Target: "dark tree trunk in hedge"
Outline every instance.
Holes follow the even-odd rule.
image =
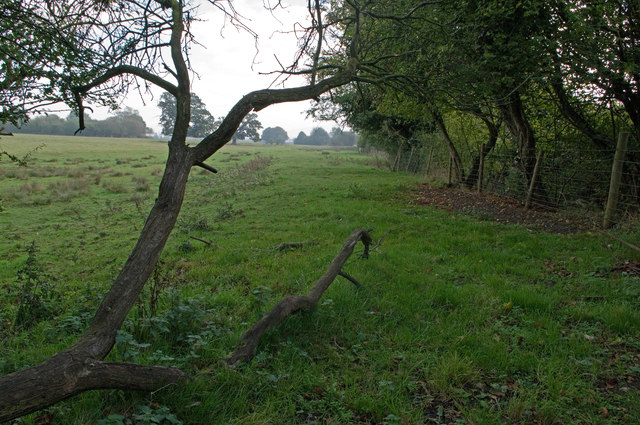
[[[465,180],[464,185],[468,188],[474,187],[477,183],[479,176],[479,169],[481,160],[480,156],[482,155],[482,160],[491,152],[495,146],[498,138],[498,126],[487,117],[483,115],[477,115],[482,119],[486,126],[488,131],[488,139],[480,153],[473,158],[471,168],[467,177]]]
[[[442,116],[438,111],[432,110],[431,112],[431,116],[439,130],[449,151],[451,161],[452,160],[455,177],[454,178],[455,183],[458,183],[462,181],[464,177],[464,172],[461,159],[456,147],[451,139]]]
[[[504,120],[506,126],[517,145],[520,158],[519,165],[523,175],[525,188],[528,188],[532,179],[536,161],[536,140],[533,129],[528,121],[519,91],[514,91],[509,96],[505,104],[500,107]],[[545,202],[548,198],[541,176],[536,181],[534,192],[534,197],[540,201]]]

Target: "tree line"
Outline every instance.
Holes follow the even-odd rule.
[[[316,127],[311,131],[310,135],[306,135],[302,130],[294,140],[294,144],[299,145],[335,146],[355,146],[357,142],[357,136],[355,132],[351,131],[345,131],[337,127],[333,128],[330,133],[320,127]]]
[[[86,136],[105,137],[138,138],[148,137],[152,130],[148,127],[138,111],[127,107],[116,111],[114,115],[103,120],[97,120],[87,116],[85,118],[86,128],[82,131],[82,135]],[[78,129],[78,117],[73,113],[64,118],[54,114],[37,116],[26,122],[14,124],[7,124],[4,131],[9,132],[33,134],[64,135],[74,135]]]

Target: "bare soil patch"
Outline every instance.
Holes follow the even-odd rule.
[[[585,230],[589,227],[580,221],[580,217],[573,218],[553,212],[536,208],[526,209],[521,201],[512,198],[504,197],[457,188],[445,187],[434,187],[424,184],[414,191],[413,204],[418,205],[427,205],[474,215],[480,218],[505,224],[513,224],[522,225],[554,233],[573,233]]]

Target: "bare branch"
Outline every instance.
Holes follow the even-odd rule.
[[[81,94],[85,94],[93,88],[103,84],[113,78],[124,75],[131,75],[139,77],[160,87],[174,95],[178,94],[178,90],[175,85],[152,73],[144,69],[129,65],[120,65],[106,71],[101,75],[85,85],[74,87]]]
[[[209,165],[199,161],[194,164],[194,165],[200,167],[213,173],[218,173],[218,170],[213,167],[209,166]]]
[[[203,139],[199,144],[194,147],[196,161],[203,162],[230,140],[245,116],[252,111],[259,111],[273,104],[312,99],[333,88],[346,84],[356,76],[357,68],[357,60],[351,59],[346,69],[313,85],[282,89],[267,89],[255,91],[248,94],[235,104],[216,131]]]
[[[356,245],[360,240],[365,246],[366,253],[371,242],[368,230],[356,229],[345,241],[342,248],[323,275],[317,281],[305,296],[296,295],[285,298],[275,305],[271,311],[264,316],[244,334],[234,352],[227,358],[226,362],[231,365],[251,360],[262,337],[267,331],[277,326],[289,315],[298,311],[311,309],[315,307],[322,296],[334,280],[341,272],[345,263],[352,253]]]

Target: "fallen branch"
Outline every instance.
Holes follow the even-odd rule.
[[[190,236],[190,238],[203,243],[207,245],[208,246],[212,246],[212,241],[208,241],[194,236]]]
[[[77,346],[57,354],[39,365],[3,376],[0,385],[0,423],[35,411],[88,390],[109,389],[152,391],[170,384],[175,384],[190,378],[188,374],[177,368],[97,361],[88,359],[83,351]]]
[[[354,278],[350,275],[345,272],[342,271],[337,274],[352,282],[357,288],[359,288],[363,286]]]
[[[367,258],[372,239],[368,233],[372,230],[356,229],[346,240],[342,248],[323,275],[319,278],[305,296],[296,295],[289,296],[276,304],[269,313],[264,316],[243,335],[240,342],[233,353],[226,360],[227,364],[232,365],[242,362],[247,362],[251,360],[262,337],[267,331],[277,326],[289,315],[298,311],[311,309],[315,307],[323,294],[342,271],[342,267],[353,252],[355,246],[361,240],[366,249],[362,257]]]
[[[282,251],[288,249],[302,248],[304,245],[308,245],[315,244],[315,242],[313,241],[308,241],[304,242],[288,242],[282,243],[274,248],[274,249],[278,251]]]
[[[622,243],[631,249],[635,250],[639,252],[640,252],[640,247],[639,247],[624,240],[614,235],[607,231],[603,231],[603,233],[615,240]]]

